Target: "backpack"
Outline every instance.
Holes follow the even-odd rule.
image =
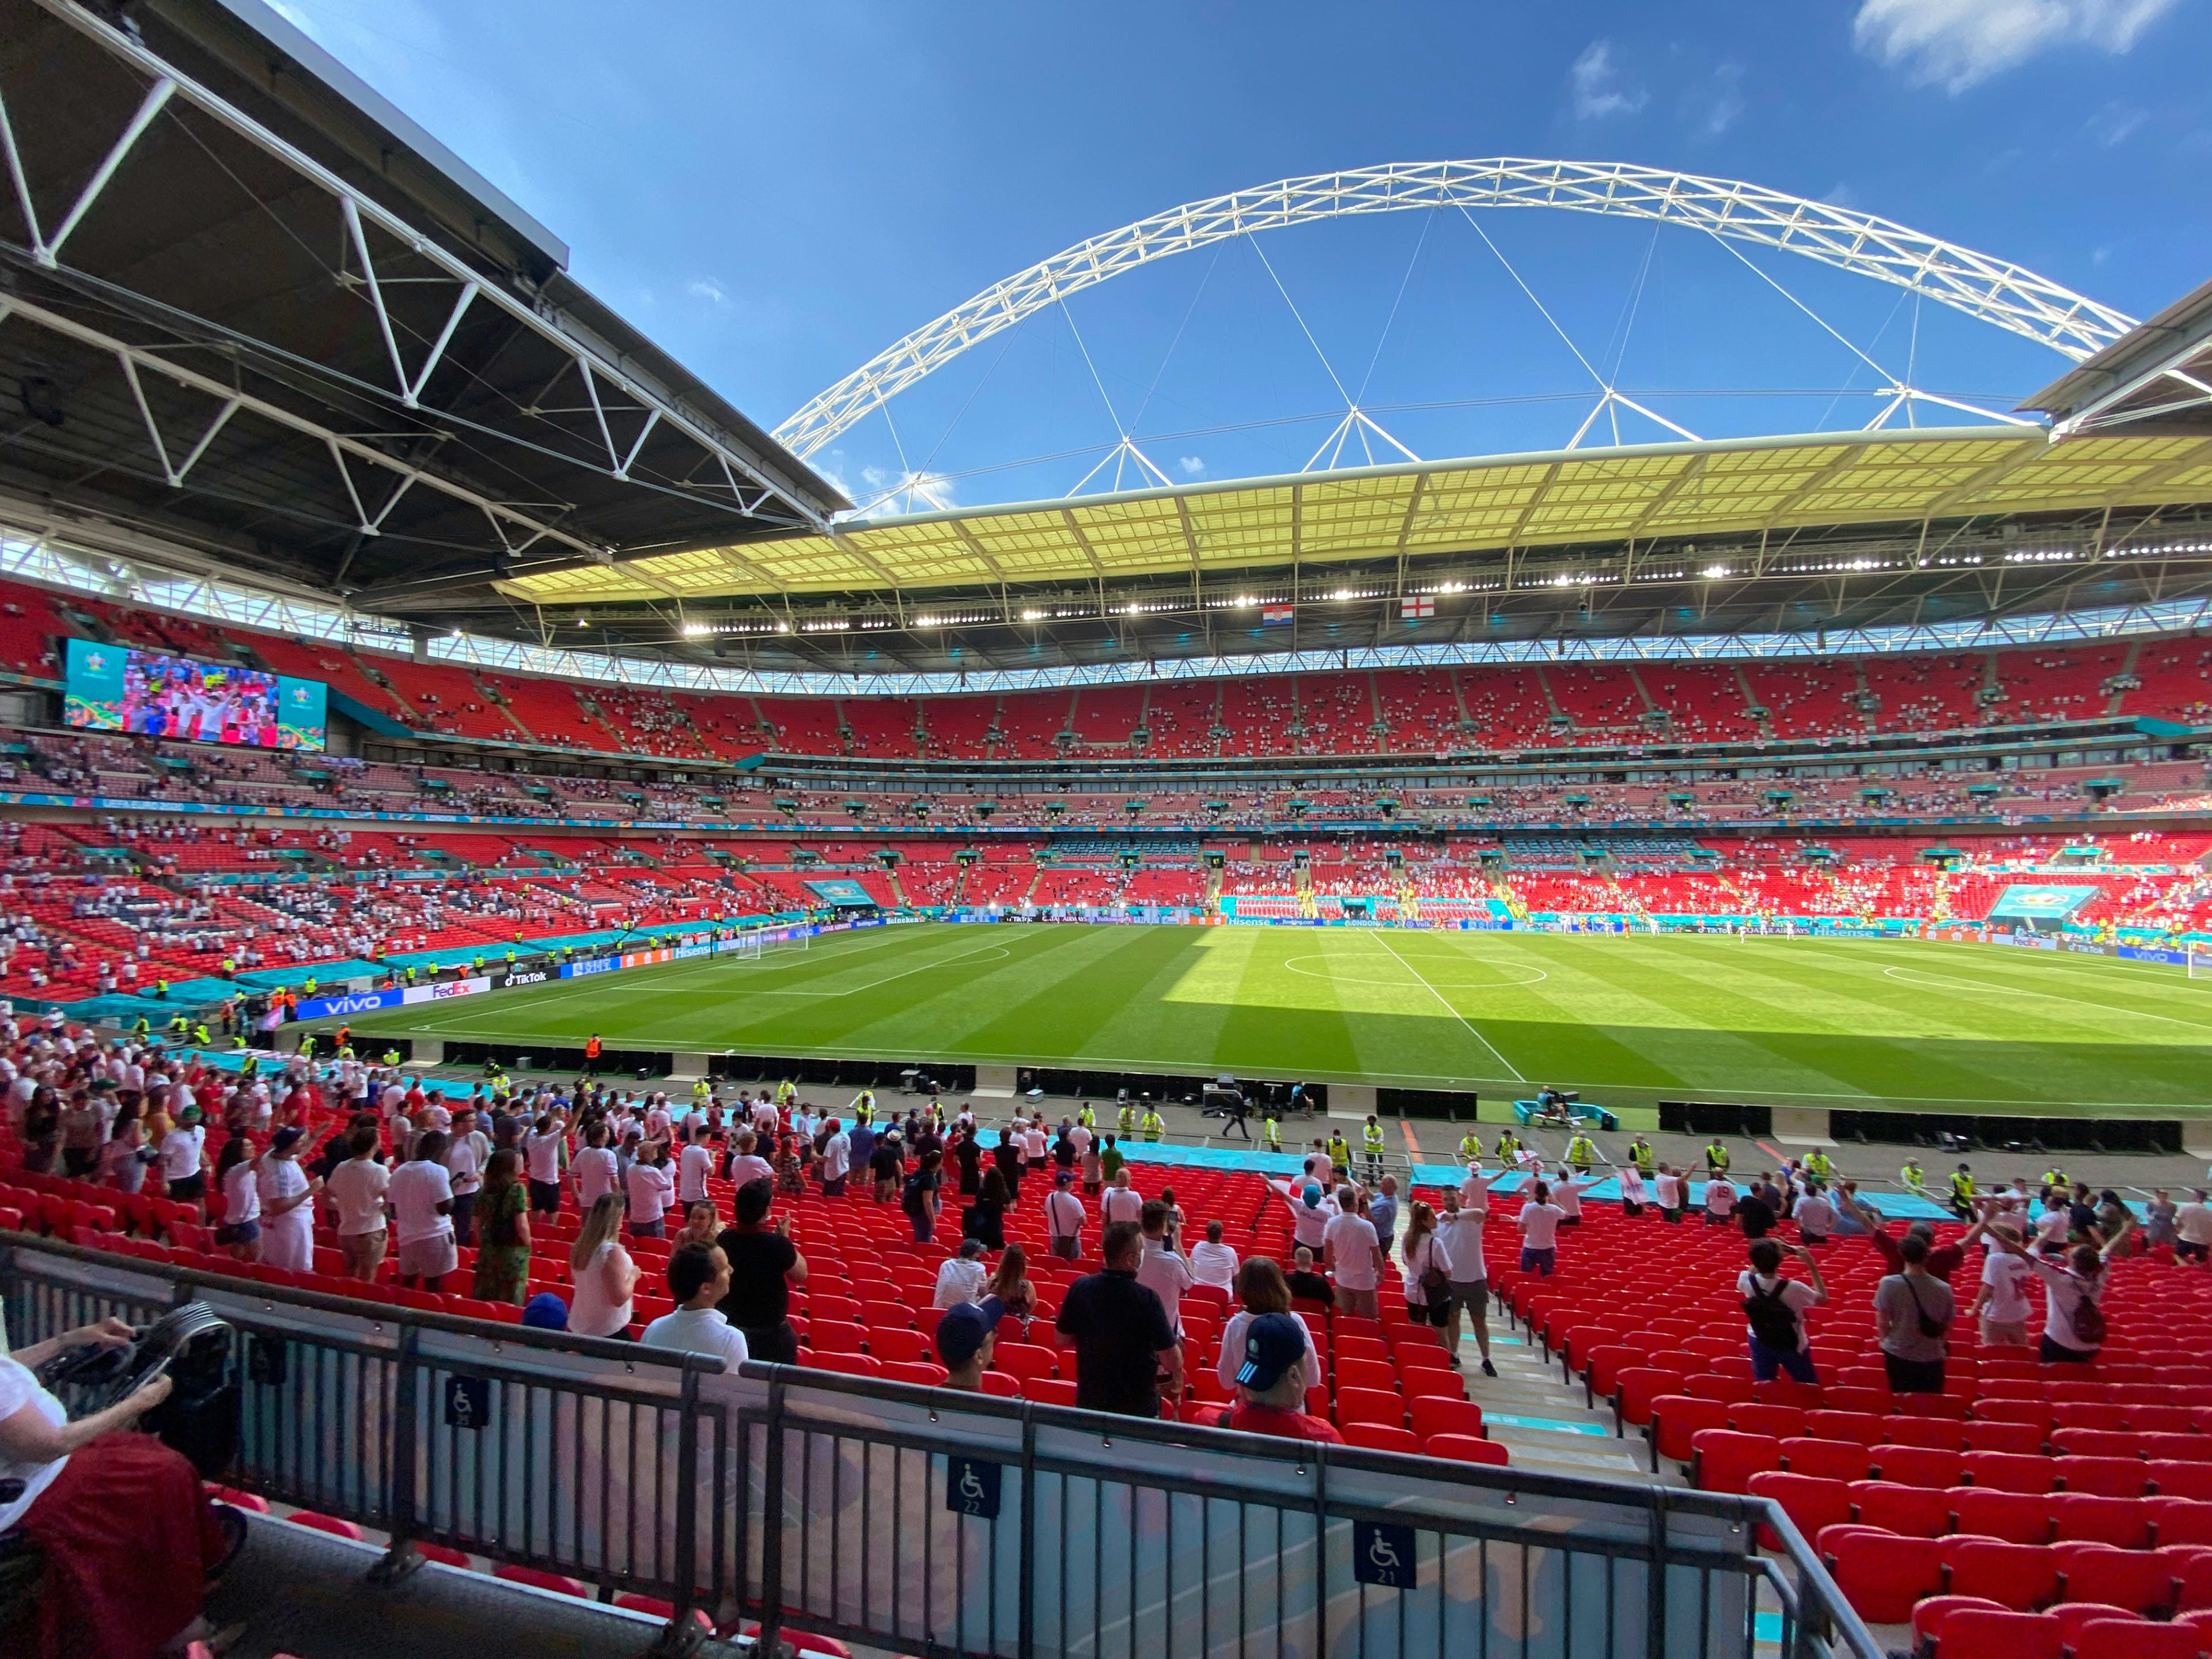
[[[902,1187],[900,1203],[902,1210],[910,1217],[922,1214],[926,1209],[924,1178],[919,1172],[907,1178]]]
[[[2101,1347],[2107,1334],[2106,1320],[2100,1309],[2089,1295],[2089,1282],[2070,1274],[2081,1293],[2071,1313],[2070,1324],[2077,1351],[2089,1351]]]
[[[1752,1292],[1741,1303],[1753,1337],[1767,1348],[1795,1352],[1798,1343],[1798,1317],[1784,1300],[1784,1282],[1778,1279],[1771,1292],[1760,1290],[1755,1275],[1752,1281]]]

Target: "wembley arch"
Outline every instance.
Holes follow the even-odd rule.
[[[1334,217],[1430,209],[1541,208],[1673,223],[1740,242],[1781,250],[1894,285],[2082,361],[2136,325],[2135,319],[2014,264],[1929,236],[1875,216],[1735,181],[1618,163],[1498,158],[1390,164],[1284,180],[1174,208],[1078,244],[1005,279],[894,343],[792,414],[773,434],[797,454],[808,456],[890,398],[977,343],[1086,289],[1152,262],[1256,233]]]

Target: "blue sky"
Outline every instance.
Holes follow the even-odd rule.
[[[1626,161],[1729,178],[1869,212],[2005,258],[2142,317],[2212,276],[2212,96],[2200,72],[2212,46],[2207,0],[1812,0],[1812,3],[1193,5],[611,3],[609,0],[284,0],[281,9],[569,242],[576,276],[769,426],[882,348],[992,283],[1076,241],[1181,203],[1294,175],[1404,161],[1508,155]],[[1607,379],[1701,436],[1861,425],[1875,413],[1873,370],[1736,258],[1697,233],[1550,212],[1414,213],[1309,225],[1163,262],[1095,289],[968,353],[814,458],[860,500],[923,472],[938,498],[964,502],[1054,497],[1073,489],[1123,430],[1178,480],[1298,470],[1353,397],[1423,458],[1559,447],[1591,413],[1596,392],[1560,333]],[[1781,254],[1753,262],[1889,374],[2004,408],[2063,369],[2056,354],[1894,290]],[[1631,414],[1622,441],[1668,435]]]

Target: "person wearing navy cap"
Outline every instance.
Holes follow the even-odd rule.
[[[1244,1334],[1245,1358],[1236,1375],[1237,1404],[1221,1413],[1217,1426],[1242,1431],[1341,1444],[1341,1437],[1332,1425],[1304,1411],[1307,1387],[1319,1380],[1307,1377],[1309,1336],[1300,1319],[1288,1313],[1267,1313],[1253,1319]]]
[[[946,1310],[939,1322],[935,1340],[938,1355],[949,1373],[942,1387],[975,1393],[981,1390],[981,1375],[989,1364],[995,1345],[995,1330],[1003,1315],[1003,1304],[997,1297],[985,1297],[978,1302],[961,1304]]]

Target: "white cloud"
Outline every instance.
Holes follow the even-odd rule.
[[[1742,115],[1746,106],[1741,90],[1746,72],[1741,64],[1723,63],[1715,70],[1708,97],[1702,112],[1701,130],[1705,137],[1718,137],[1726,132]]]
[[[1644,90],[1626,91],[1619,85],[1617,71],[1612,59],[1612,42],[1601,37],[1592,41],[1570,67],[1569,78],[1575,114],[1578,119],[1592,119],[1635,112],[1644,107],[1648,95]]]
[[[1179,457],[1178,465],[1184,475],[1195,477],[1205,472],[1205,464],[1200,457],[1194,455]]]
[[[2091,137],[2105,148],[2113,148],[2125,143],[2151,119],[2148,111],[2124,102],[2115,102],[2106,106],[2090,118],[2085,125],[2085,130]]]
[[[693,297],[720,307],[725,301],[725,292],[720,284],[711,278],[701,278],[688,283],[686,292]]]
[[[1857,47],[1893,66],[1903,67],[1914,84],[1940,84],[1954,94],[2056,46],[2089,46],[2112,54],[2126,53],[2150,25],[2173,8],[2178,0],[1862,0],[1853,26]]]

